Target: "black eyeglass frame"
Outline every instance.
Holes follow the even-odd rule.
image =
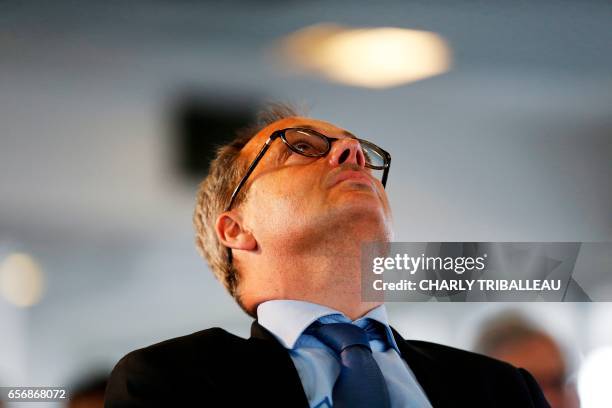
[[[272,133],[249,166],[246,172],[234,190],[232,194],[228,205],[226,211],[230,210],[238,194],[257,165],[270,146],[273,141],[280,137],[284,144],[292,151],[303,156],[310,157],[323,157],[327,155],[331,149],[332,143],[340,139],[327,136],[315,130],[308,128],[292,127],[279,130]],[[320,137],[326,141],[327,145],[326,151],[318,154],[308,154],[296,148],[286,140],[285,133],[289,130],[306,131]],[[365,144],[380,155],[384,161],[383,166],[375,166],[366,162],[366,167],[376,170],[383,170],[383,174],[381,183],[385,189],[391,162],[391,156],[388,152],[376,145],[366,140],[355,138],[360,144]]]

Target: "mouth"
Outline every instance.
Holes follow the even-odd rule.
[[[328,185],[332,187],[344,182],[353,182],[367,185],[371,187],[372,186],[372,182],[371,178],[361,171],[351,170],[343,170],[330,178]]]

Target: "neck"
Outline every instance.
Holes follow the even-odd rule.
[[[293,245],[262,247],[259,256],[250,260],[249,274],[244,285],[243,299],[254,308],[263,301],[277,299],[301,300],[319,304],[337,310],[353,320],[362,316],[383,302],[362,302],[361,283],[361,241],[354,238],[365,235],[350,231],[335,231],[341,234],[320,234],[317,240],[302,241]],[[382,240],[386,238],[383,234],[370,234],[374,237],[366,241]]]
[[[328,298],[320,299],[313,299],[310,297],[307,299],[292,299],[295,300],[301,300],[321,305],[337,311],[341,313],[353,321],[362,317],[376,307],[382,304],[382,302],[345,302]]]

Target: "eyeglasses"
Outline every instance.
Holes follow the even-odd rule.
[[[310,157],[322,157],[327,155],[331,149],[331,143],[341,139],[329,137],[309,128],[288,128],[276,131],[271,135],[248,168],[246,172],[234,190],[228,205],[226,211],[230,210],[238,194],[255,168],[274,140],[280,137],[284,144],[292,151],[303,156]],[[370,169],[383,171],[381,182],[385,188],[391,162],[391,155],[380,147],[366,140],[355,138],[359,143],[365,158],[365,166]]]

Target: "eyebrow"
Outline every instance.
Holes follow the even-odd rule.
[[[292,127],[299,128],[303,128],[315,131],[324,134],[326,133],[318,128],[314,127],[310,125],[302,124],[298,124]],[[341,128],[340,133],[350,138],[357,139],[358,139],[354,134],[346,130],[342,129]]]

